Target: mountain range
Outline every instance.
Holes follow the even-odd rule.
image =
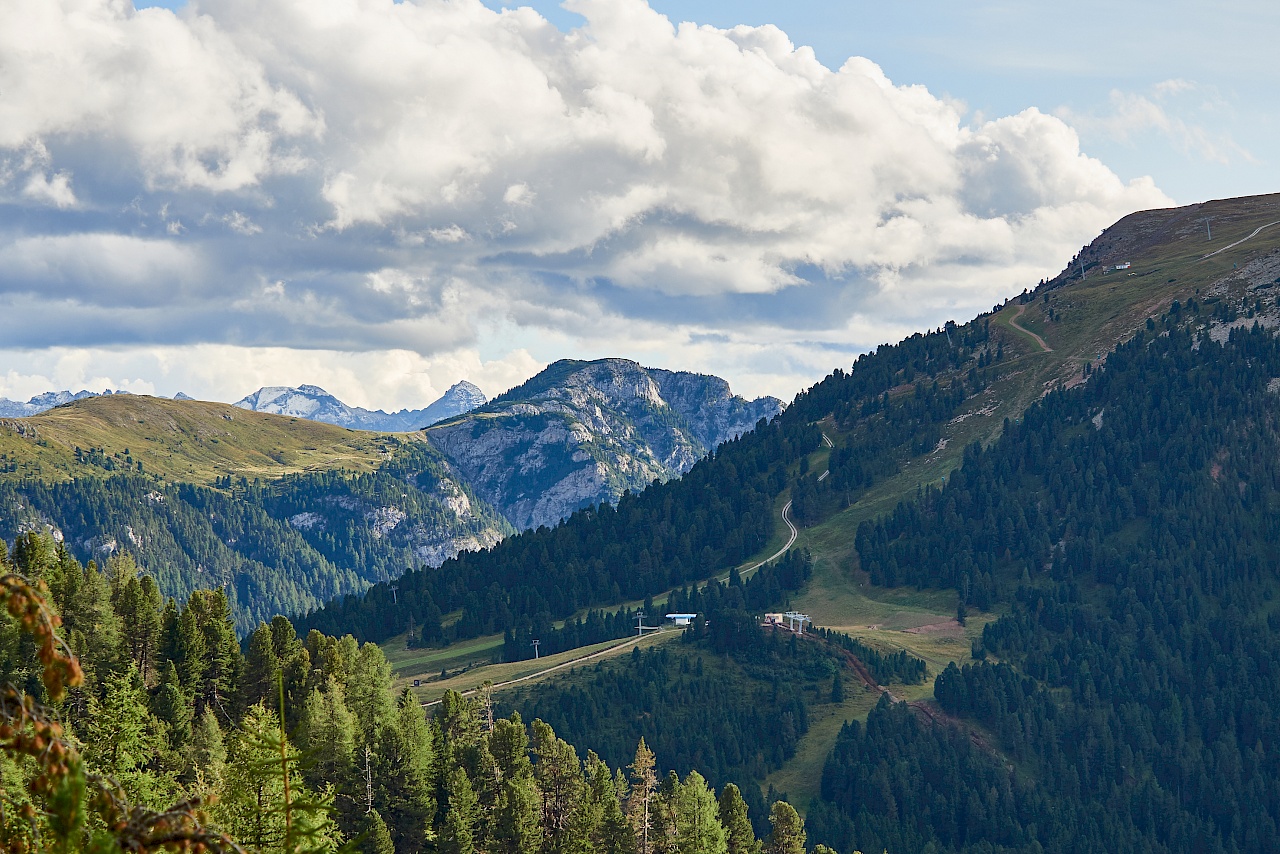
[[[100,393],[83,390],[74,393],[66,390],[47,392],[34,396],[24,403],[0,397],[0,418],[12,418],[29,417],[67,403],[91,397],[116,394],[128,394],[128,392],[108,390]]]
[[[304,385],[297,387],[264,387],[236,402],[234,406],[254,411],[310,419],[353,429],[383,432],[410,432],[464,413],[484,404],[488,400],[477,386],[465,380],[454,384],[436,401],[421,410],[404,409],[394,413],[349,406],[318,386]]]
[[[348,407],[318,387],[261,390],[235,405],[124,394],[86,395],[35,415],[0,420],[0,535],[11,541],[22,531],[49,530],[85,560],[128,552],[157,579],[165,595],[181,596],[212,583],[230,589],[238,626],[243,631],[275,613],[305,613],[332,598],[423,566],[434,567],[463,551],[487,549],[517,529],[555,523],[575,510],[644,489],[651,481],[677,477],[715,445],[778,413],[781,403],[769,397],[750,403],[732,395],[723,379],[644,368],[624,360],[558,363],[472,414],[459,412],[484,401],[477,387],[461,382],[428,409],[391,415]],[[400,429],[442,415],[451,416],[435,430]],[[397,428],[383,432],[334,426],[332,420]],[[504,475],[508,459],[519,463]]]

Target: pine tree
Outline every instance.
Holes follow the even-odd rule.
[[[455,766],[448,774],[446,786],[447,798],[447,805],[441,837],[441,849],[444,854],[475,854],[475,832],[478,819],[478,804],[473,787],[466,773],[461,767]]]
[[[627,813],[636,841],[637,854],[654,854],[651,836],[653,829],[653,802],[657,787],[657,779],[655,769],[655,756],[641,737],[631,767],[631,791],[627,803]]]
[[[528,736],[519,715],[514,712],[509,720],[497,720],[488,739],[497,780],[496,797],[488,835],[489,849],[500,854],[532,854],[541,846],[540,818],[541,804],[528,751]]]
[[[219,801],[215,804],[213,815],[236,839],[260,852],[281,852],[285,854],[316,854],[334,851],[340,836],[331,818],[332,795],[313,792],[306,787],[299,772],[299,756],[283,733],[277,715],[259,704],[247,710],[231,747]]]
[[[533,741],[533,753],[537,761],[533,769],[542,795],[542,829],[546,842],[546,850],[550,852],[564,852],[569,844],[567,839],[573,820],[584,797],[585,783],[583,779],[581,763],[574,748],[556,736],[552,728],[540,719],[532,723]],[[579,835],[583,837],[594,829],[578,827]]]
[[[654,854],[677,854],[677,801],[681,785],[679,778],[675,771],[669,771],[667,775],[659,784],[651,805],[651,816],[652,828],[650,832],[650,844]]]
[[[241,700],[244,708],[260,703],[270,703],[276,691],[276,687],[281,677],[280,661],[277,655],[270,625],[262,622],[250,637],[248,651],[245,660],[245,673],[241,688]]]
[[[176,667],[171,661],[166,661],[161,672],[160,682],[152,696],[151,705],[153,712],[159,721],[164,724],[168,746],[174,750],[182,750],[192,736],[193,710],[183,693]]]
[[[676,850],[681,854],[728,854],[725,830],[719,819],[719,808],[713,792],[709,789],[704,778],[694,769],[686,777],[677,790],[675,800]]]
[[[134,800],[150,803],[159,803],[168,799],[174,792],[173,780],[156,770],[147,771],[145,766],[154,754],[154,747],[160,726],[149,712],[141,681],[135,669],[131,666],[120,673],[110,674],[103,680],[104,694],[101,703],[91,703],[87,727],[84,732],[87,764],[91,770],[116,779]]]
[[[593,753],[589,753],[587,764],[589,771],[591,798],[601,804],[601,815],[597,831],[591,837],[592,849],[600,854],[636,854],[636,835],[622,808],[621,797],[625,791],[626,784],[624,775],[620,770],[616,777],[610,774],[608,767]]]
[[[788,802],[778,801],[773,804],[770,815],[771,832],[764,847],[765,854],[804,854],[806,838],[803,820]]]
[[[396,850],[386,823],[375,808],[365,815],[357,837],[359,854],[396,854]]]
[[[221,788],[226,768],[227,752],[222,731],[212,710],[206,709],[202,715],[196,720],[187,752],[187,760],[184,778],[202,784],[193,787],[199,792],[202,788],[212,791],[217,791]]]
[[[206,673],[208,666],[205,638],[198,621],[195,609],[188,606],[182,610],[177,622],[174,660],[177,666],[184,690],[190,696],[198,699],[196,707],[196,715],[202,713],[206,706],[202,700]]]
[[[391,667],[381,649],[374,643],[366,643],[360,646],[354,660],[350,662],[350,674],[344,687],[348,706],[356,717],[357,724],[358,744],[374,744],[381,728],[391,722],[394,710],[390,692],[392,682]]]
[[[735,784],[729,783],[724,787],[719,800],[719,819],[725,831],[728,854],[755,854],[758,846],[748,814],[748,809],[739,789]]]
[[[317,789],[330,782],[340,790],[348,790],[355,763],[355,718],[346,707],[341,686],[331,678],[322,688],[314,688],[304,701],[297,730],[298,747],[308,759],[307,767],[303,774],[305,780]]]
[[[202,636],[206,659],[204,671],[196,692],[197,709],[204,704],[211,705],[221,718],[228,718],[239,689],[240,669],[243,660],[236,637],[228,599],[224,589],[220,588],[212,591],[198,590],[191,594],[186,610],[196,613],[196,624]]]
[[[53,556],[61,554],[65,559],[52,565],[58,569],[47,570],[61,576],[68,594],[63,609],[63,631],[88,678],[91,683],[101,674],[117,669],[120,657],[120,621],[111,605],[108,580],[92,561],[82,570],[70,555],[58,549]]]
[[[830,702],[834,704],[839,704],[844,702],[845,698],[845,693],[840,673],[838,671],[833,678],[830,694]]]
[[[457,691],[447,691],[441,700],[439,708],[433,717],[431,725],[435,743],[437,804],[442,808],[446,802],[450,770],[464,765],[480,739],[480,725],[474,704],[464,698]]]
[[[433,752],[431,731],[422,708],[409,690],[405,689],[398,700],[393,724],[385,728],[379,743],[374,783],[377,801],[390,818],[389,829],[399,854],[415,854],[423,849],[430,834],[432,820],[436,811],[436,791],[433,781]]]
[[[108,562],[108,576],[111,589],[111,603],[120,620],[122,640],[129,656],[133,661],[145,684],[151,684],[156,674],[156,658],[161,638],[161,610],[163,603],[155,580],[148,575],[139,578],[137,566],[128,555],[119,555]]]

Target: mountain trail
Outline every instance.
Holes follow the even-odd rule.
[[[1010,319],[1009,324],[1013,328],[1032,338],[1041,347],[1043,352],[1052,352],[1053,348],[1050,347],[1041,336],[1027,329],[1018,323],[1018,319],[1022,316],[1026,309],[1026,305],[1024,304],[1019,306],[1017,311],[1013,318]]]

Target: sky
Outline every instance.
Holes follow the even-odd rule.
[[[1280,190],[1278,79],[1271,57],[1280,11],[1273,2],[947,2],[576,0],[511,8],[478,0],[206,0],[132,4],[127,0],[0,0],[0,286],[0,396],[20,400],[50,389],[108,389],[233,401],[263,385],[318,384],[354,406],[422,408],[460,378],[495,396],[558,358],[628,357],[649,365],[719,374],[743,395],[785,399],[864,351],[951,319],[963,321],[1061,269],[1100,230],[1133,210]]]

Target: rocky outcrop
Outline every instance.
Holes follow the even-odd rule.
[[[724,379],[705,375],[644,368],[630,360],[606,359],[591,362],[563,361],[555,363],[529,381],[468,414],[436,425],[425,432],[430,442],[448,457],[451,467],[482,497],[520,529],[555,524],[579,508],[605,501],[616,502],[625,490],[639,491],[653,481],[679,476],[716,445],[752,428],[760,418],[771,418],[781,410],[781,402],[771,397],[749,402],[733,395]]]

